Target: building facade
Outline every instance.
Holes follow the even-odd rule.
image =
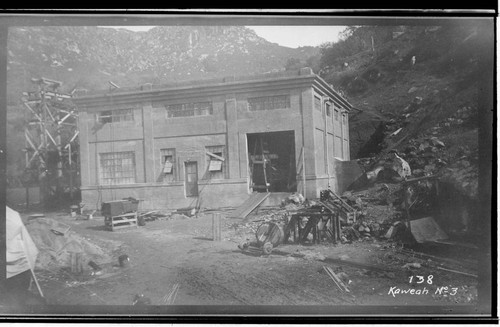
[[[338,186],[337,161],[350,160],[348,117],[351,105],[310,69],[304,68],[299,71],[251,76],[240,78],[235,77],[158,86],[146,85],[134,90],[118,88],[108,92],[78,93],[73,100],[79,111],[81,184],[82,202],[91,204],[131,197],[141,200],[141,208],[178,208],[193,207],[214,208],[240,205],[253,192],[300,192],[308,198],[318,198],[320,190],[330,187],[334,191]]]

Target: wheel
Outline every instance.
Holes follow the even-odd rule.
[[[267,255],[271,254],[273,249],[273,247],[272,243],[268,242],[267,242],[263,245],[262,250],[262,252]]]
[[[270,242],[274,247],[278,246],[282,241],[284,237],[284,234],[280,226],[275,223],[271,222],[265,222],[258,227],[256,233],[257,245],[261,246],[266,243]]]

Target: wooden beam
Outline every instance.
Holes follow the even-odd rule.
[[[55,146],[57,147],[57,143],[56,142],[53,138],[50,133],[46,128],[45,131],[45,132],[49,137]]]
[[[206,151],[206,154],[217,159],[221,161],[225,161],[225,159],[224,158],[214,154],[208,151]]]
[[[22,103],[29,109],[36,118],[40,121],[42,120],[40,116],[27,104],[27,102]]]

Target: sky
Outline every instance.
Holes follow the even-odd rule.
[[[338,39],[339,33],[345,29],[345,26],[286,26],[281,25],[277,26],[246,26],[255,31],[256,34],[270,42],[279,44],[280,45],[295,48],[302,46],[318,46],[326,42],[336,42]],[[123,28],[135,31],[147,31],[155,26],[104,26],[102,27]]]

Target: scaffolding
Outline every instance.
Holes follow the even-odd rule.
[[[78,132],[77,125],[78,114],[76,107],[71,100],[71,94],[65,94],[58,91],[62,84],[61,82],[45,78],[31,80],[36,86],[36,91],[23,93],[22,101],[25,108],[25,155],[26,161],[25,174],[30,177],[24,178],[36,181],[40,185],[41,202],[46,205],[50,203],[56,204],[66,196],[72,201],[79,188]],[[30,201],[27,197],[27,206]]]

